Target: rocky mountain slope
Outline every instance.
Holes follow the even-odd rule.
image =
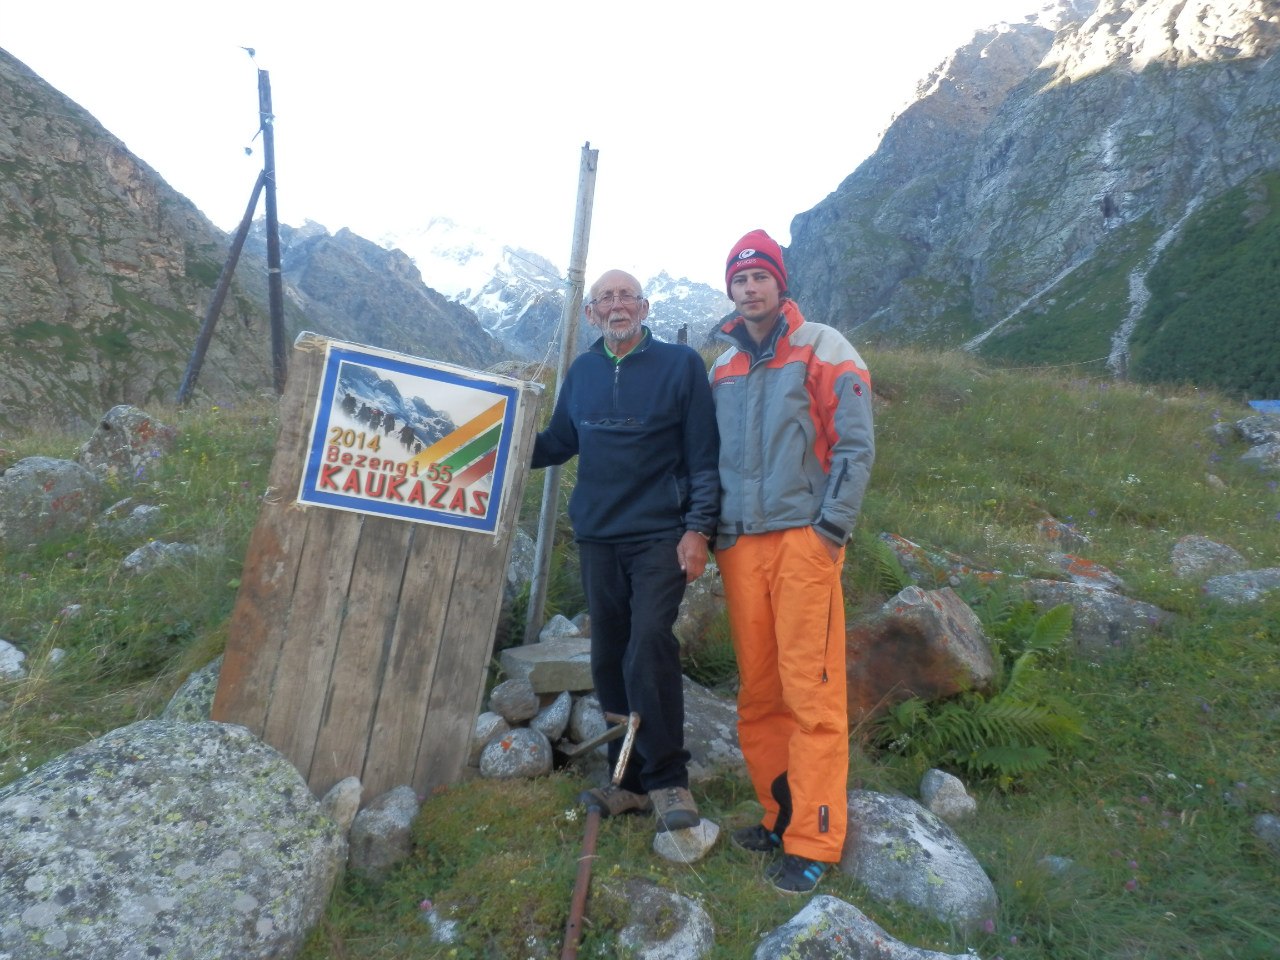
[[[1203,250],[1178,244],[1236,188],[1245,191],[1233,207],[1239,219],[1232,243],[1273,245],[1280,154],[1280,6],[1272,0],[1079,0],[1059,6],[1057,31],[1030,22],[980,33],[922,83],[919,98],[894,121],[878,149],[820,205],[794,219],[788,254],[794,288],[810,317],[853,331],[857,340],[955,344],[1015,362],[1089,362],[1118,374],[1129,372],[1135,343],[1147,367],[1174,371],[1169,379],[1194,379],[1204,368],[1173,366],[1152,326],[1193,322],[1149,311],[1148,275],[1164,258],[1201,258]],[[1280,316],[1239,307],[1209,339],[1234,337],[1237,362]],[[1197,336],[1183,329],[1176,349],[1195,351]],[[1225,373],[1208,382],[1249,390]]]
[[[0,434],[20,423],[95,421],[110,406],[124,402],[141,404],[174,397],[226,253],[227,239],[191,204],[84,111],[0,49],[0,185],[4,214],[0,227],[0,342],[4,342],[4,362],[0,366]],[[219,329],[206,357],[199,386],[212,397],[226,397],[271,386],[270,337],[266,311],[245,285],[238,284],[226,301]]]
[[[308,223],[300,228],[280,226],[281,268],[285,295],[305,318],[307,329],[337,339],[380,347],[413,356],[483,369],[511,356],[506,347],[484,329],[471,311],[427,286],[412,260],[401,251],[386,249],[343,228],[332,235],[320,224]],[[255,222],[246,249],[256,261],[266,262],[265,222]]]

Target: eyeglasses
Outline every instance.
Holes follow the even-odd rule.
[[[601,296],[588,301],[588,306],[594,307],[601,306],[609,306],[616,302],[624,306],[629,306],[644,298],[634,294],[615,294]]]

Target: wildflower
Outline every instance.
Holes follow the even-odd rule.
[[[993,919],[988,918],[983,921],[982,928],[987,933],[993,933],[995,929],[995,923]]]
[[[419,905],[419,909],[424,912],[430,912],[433,908],[433,904],[430,898],[424,898]]]
[[[1136,891],[1138,884],[1137,877],[1131,878],[1125,882],[1124,887],[1125,890],[1131,892]]]
[[[1127,867],[1131,870],[1135,870],[1138,868],[1138,864],[1136,860],[1128,860]]]

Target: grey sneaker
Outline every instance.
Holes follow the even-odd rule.
[[[603,816],[610,817],[633,813],[647,813],[653,808],[649,796],[632,792],[611,783],[603,787],[593,788],[582,792],[577,800],[588,808],[597,807]]]
[[[752,826],[736,829],[731,834],[731,841],[740,848],[755,853],[768,853],[780,849],[782,845],[782,840],[776,832],[768,830],[761,823]]]
[[[658,832],[690,828],[699,825],[700,819],[696,805],[688,789],[674,786],[650,791],[648,796],[653,805],[658,824]]]
[[[766,868],[765,874],[775,888],[785,893],[795,894],[812,892],[817,885],[830,865],[826,863],[812,860],[791,854],[787,854]]]

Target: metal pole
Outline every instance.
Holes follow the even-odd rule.
[[[589,237],[598,154],[598,150],[591,150],[589,140],[582,148],[574,234],[568,272],[568,283],[561,321],[562,333],[561,347],[555,394],[557,399],[567,370],[576,354],[577,332],[584,288],[585,264]],[[525,633],[525,643],[536,642],[542,625],[558,507],[558,495],[561,473],[560,466],[546,468]]]
[[[232,277],[252,222],[252,217],[264,185],[265,172],[261,172],[257,180],[243,218],[236,233],[216,286],[215,292],[177,394],[177,402],[181,407],[187,404],[193,391],[223,303],[228,292]]]
[[[264,174],[266,197],[265,203],[269,301],[271,329],[273,383],[277,394],[283,394],[287,375],[287,363],[284,330],[284,314],[278,222],[276,200],[276,178],[274,148],[274,116],[272,108],[269,75],[268,71],[258,70],[261,129],[263,134]]]

